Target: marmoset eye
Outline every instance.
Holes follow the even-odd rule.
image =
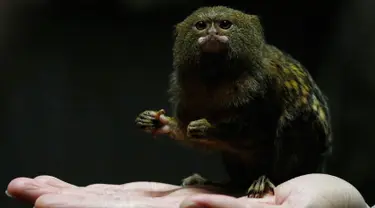
[[[196,23],[195,26],[198,30],[202,30],[206,29],[207,25],[204,21],[200,21]]]
[[[220,28],[225,29],[225,30],[230,28],[232,26],[232,22],[227,20],[222,20],[221,22],[220,20],[219,26]]]

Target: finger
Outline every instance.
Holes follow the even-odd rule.
[[[154,182],[132,182],[130,183],[122,184],[122,185],[102,184],[95,184],[87,186],[87,188],[92,188],[94,189],[106,187],[109,188],[119,188],[122,190],[128,190],[133,189],[131,190],[150,191],[165,191],[181,187],[179,186],[169,184]]]
[[[182,199],[168,198],[165,199],[161,198],[134,197],[130,196],[125,196],[117,197],[119,196],[99,195],[92,194],[76,195],[70,195],[50,194],[41,196],[35,203],[35,208],[109,208],[107,207],[116,208],[128,208],[141,207],[148,208],[146,207],[159,208],[175,208]]]
[[[99,195],[108,195],[125,196],[148,197],[169,197],[167,198],[176,197],[184,197],[202,193],[215,193],[216,189],[188,187],[181,188],[183,187],[168,184],[153,182],[136,182],[122,185],[97,184],[95,184],[84,188],[86,192],[94,194],[95,193]]]
[[[281,207],[273,204],[262,203],[261,201],[247,198],[247,200],[241,199],[236,198],[224,195],[204,194],[199,194],[201,195],[197,195],[187,198],[181,203],[180,208],[276,208],[276,207],[280,208]]]
[[[203,194],[201,195],[197,195],[190,197],[186,199],[181,203],[180,208],[245,208],[244,204],[239,203],[238,199],[236,198],[223,195],[211,195]]]
[[[240,197],[239,200],[245,202],[251,201],[252,202],[266,204],[272,205],[276,205],[275,199],[276,200],[274,195],[268,194],[267,193],[264,197],[260,198],[249,198],[248,196]]]
[[[49,185],[52,186],[60,188],[70,188],[77,187],[73,185],[59,179],[52,176],[44,175],[36,177],[34,179],[41,182]]]
[[[28,178],[21,177],[19,178],[13,179],[8,185],[7,189],[7,193],[11,195],[11,196],[20,200],[24,200],[29,202],[33,202],[42,194],[55,191],[54,190],[54,188],[47,185],[39,182],[35,180]]]
[[[37,199],[34,205],[35,208],[86,208],[93,207],[95,203],[97,208],[100,208],[99,202],[97,197],[91,197],[91,201],[87,199],[87,195],[69,195],[51,194],[47,194],[42,196]]]
[[[19,200],[25,201],[30,203],[34,203],[36,199],[42,195],[52,193],[77,193],[82,192],[80,189],[76,188],[60,188],[46,184],[46,183],[34,179],[26,178],[16,178],[10,182],[8,186],[7,191],[11,196]]]
[[[181,197],[179,196],[186,198],[186,197],[195,195],[200,194],[219,194],[220,191],[221,190],[214,187],[182,187],[180,188],[175,190],[166,196],[167,197]]]
[[[171,132],[171,127],[169,125],[165,125],[155,131],[154,133],[157,134],[169,134],[167,133]]]
[[[165,125],[169,124],[169,119],[171,119],[166,116],[162,114],[161,116],[160,114],[159,121],[163,124]]]
[[[95,184],[85,187],[85,190],[89,191],[91,193],[120,194],[133,195],[143,196],[158,197],[159,197],[167,195],[182,187],[173,185],[161,183],[153,182],[131,182],[133,183],[129,183],[121,185],[99,184]]]

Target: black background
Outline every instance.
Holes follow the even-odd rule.
[[[11,179],[21,176],[31,177],[48,174],[78,185],[87,185],[93,183],[113,183],[120,184],[133,181],[147,180],[178,184],[182,178],[196,171],[216,180],[226,177],[216,154],[208,154],[181,146],[163,137],[155,139],[135,128],[134,121],[137,114],[143,110],[164,108],[169,112],[170,107],[167,101],[168,76],[172,69],[172,60],[173,26],[200,6],[222,4],[261,16],[268,42],[289,53],[305,65],[329,98],[333,119],[335,140],[333,157],[329,167],[330,173],[343,178],[357,187],[370,205],[375,203],[374,192],[371,188],[374,184],[375,161],[372,157],[375,143],[373,126],[375,87],[374,77],[375,53],[375,1],[370,0],[342,1],[335,0],[325,1],[267,1],[263,0],[243,1],[146,1],[55,1],[51,0],[27,1],[2,0],[0,4],[0,45],[1,117],[3,121],[0,145],[2,157],[0,183],[4,191]],[[28,207],[4,196],[0,200],[0,207]]]

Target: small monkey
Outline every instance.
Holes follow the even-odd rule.
[[[330,151],[332,138],[330,116],[327,100],[305,67],[289,55],[266,42],[261,24],[258,16],[249,14],[223,6],[201,7],[176,26],[175,41],[173,48],[173,71],[170,76],[170,101],[173,107],[173,115],[167,116],[164,110],[147,110],[139,114],[135,122],[138,127],[153,134],[167,134],[171,138],[190,145],[220,152],[230,180],[221,182],[214,182],[197,174],[184,178],[182,186],[197,185],[215,185],[229,189],[247,191],[248,196],[257,198],[273,192],[275,186],[292,178],[309,173],[323,172],[325,159]]]

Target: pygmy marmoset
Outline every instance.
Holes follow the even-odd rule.
[[[139,114],[135,122],[142,130],[156,134],[168,134],[171,138],[195,146],[219,151],[230,178],[229,182],[214,182],[195,174],[183,180],[182,185],[213,185],[247,191],[249,197],[261,197],[268,193],[273,193],[274,186],[295,177],[305,174],[323,171],[323,165],[331,145],[331,128],[329,111],[326,99],[304,66],[289,55],[266,42],[261,24],[258,16],[249,14],[223,6],[201,7],[176,26],[173,54],[173,71],[170,76],[170,101],[173,107],[173,116],[167,117],[164,110],[147,110]]]

